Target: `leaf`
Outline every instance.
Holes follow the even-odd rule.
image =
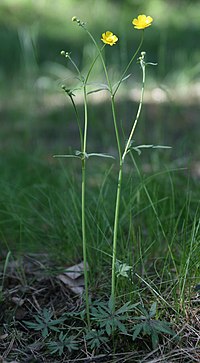
[[[108,322],[107,320],[105,329],[108,336],[110,336],[112,332],[111,324],[109,320]]]
[[[145,315],[140,317],[143,318],[141,319],[148,318],[149,317],[149,313],[148,312],[144,307],[140,305],[139,308],[140,312],[141,312]]]
[[[122,333],[127,334],[127,330],[124,324],[120,322],[120,321],[116,319],[116,324],[119,329]]]
[[[135,308],[138,304],[139,303],[134,304],[130,304],[130,301],[126,303],[120,308],[116,311],[116,314],[119,314],[117,315],[129,312]]]
[[[44,324],[43,320],[41,320],[41,318],[36,315],[34,315],[35,320],[40,324],[44,325],[42,324]]]
[[[155,332],[157,331],[153,331],[151,335],[152,346],[154,350],[158,347],[159,342],[159,338],[157,333]]]
[[[140,154],[141,156],[141,151],[140,149],[150,148],[157,149],[168,149],[172,148],[171,146],[157,145],[140,145],[133,147],[134,146],[130,146],[128,150],[128,151],[133,150],[137,152],[139,156]]]
[[[116,274],[118,278],[120,276],[128,278],[129,276],[128,277],[128,272],[132,270],[132,266],[130,266],[125,263],[119,263],[121,262],[117,260],[116,263]]]
[[[53,326],[49,326],[49,329],[57,332],[60,332],[60,329]]]
[[[38,324],[27,321],[23,321],[24,324],[28,327],[32,329],[37,330],[41,330],[41,326],[38,325]],[[39,326],[39,329],[38,328]]]
[[[173,336],[177,334],[168,326],[169,324],[167,322],[159,321],[154,320],[153,323],[154,329],[156,329],[156,330],[165,334],[168,334]]]
[[[117,89],[118,85],[119,85],[124,81],[128,79],[131,75],[130,73],[129,75],[128,75],[117,82],[113,85],[113,89],[115,86]]]
[[[157,66],[158,64],[159,63],[148,62],[144,64],[147,66],[148,65]]]
[[[150,321],[147,321],[143,323],[143,328],[144,334],[151,335],[152,330],[151,329],[149,322]]]
[[[48,336],[48,329],[46,326],[42,331],[42,337],[44,337],[44,338]]]
[[[102,343],[105,343],[109,341],[109,340],[105,335],[104,337],[105,331],[103,330],[98,330],[91,329],[85,336],[85,338],[88,343],[88,345],[92,348],[90,349],[99,348]]]
[[[133,336],[132,337],[133,341],[137,338],[141,331],[143,327],[143,323],[139,323],[141,324],[138,324],[133,327],[134,331]]]
[[[87,84],[90,85],[94,85],[99,86],[99,87],[93,90],[87,92],[87,95],[94,93],[96,93],[104,90],[109,91],[110,91],[110,90],[107,84],[99,83],[95,82],[91,82]]]
[[[106,158],[110,158],[114,159],[116,158],[111,155],[100,153],[90,153],[86,155],[88,156],[86,157],[92,157],[93,156]]]
[[[95,93],[105,90],[109,91],[109,89],[107,88],[98,88],[96,89],[95,89],[91,91],[87,92],[87,95],[94,93]]]
[[[53,155],[54,158],[77,158],[81,159],[82,158],[76,155],[69,155],[71,154],[64,155],[60,154],[62,155]]]
[[[155,316],[156,315],[157,303],[158,302],[154,302],[151,306],[149,313],[149,315],[151,318]]]

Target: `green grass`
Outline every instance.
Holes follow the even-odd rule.
[[[141,178],[130,164],[123,185],[123,199],[120,211],[119,252],[118,258],[129,265],[134,265],[137,272],[143,267],[147,274],[155,273],[154,266],[155,261],[159,268],[160,277],[177,272],[183,278],[188,274],[188,281],[198,275],[199,242],[198,237],[199,194],[198,185],[187,177],[187,172],[176,167],[164,167]],[[81,248],[80,191],[80,175],[73,172],[71,162],[61,163],[54,159],[42,160],[42,155],[33,156],[20,152],[5,156],[0,164],[1,174],[1,205],[0,209],[1,231],[1,248],[7,251],[11,250],[15,254],[27,252],[50,252],[57,260],[70,265],[82,259]],[[111,259],[107,254],[111,255],[111,246],[116,181],[115,166],[110,172],[111,162],[105,163],[100,162],[97,167],[92,161],[89,166],[87,201],[87,229],[89,249],[90,276],[97,275],[103,263],[108,266],[106,268],[109,272]],[[74,162],[75,169],[79,166]],[[121,288],[123,290],[123,282]]]

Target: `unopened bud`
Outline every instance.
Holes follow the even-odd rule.
[[[65,56],[65,51],[63,50],[59,53],[63,56]]]
[[[75,16],[73,16],[72,19],[73,23],[75,21],[77,21],[77,17]]]

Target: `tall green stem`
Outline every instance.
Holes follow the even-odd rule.
[[[85,290],[86,312],[88,327],[90,327],[90,322],[89,299],[89,290],[88,277],[87,254],[87,244],[86,233],[85,210],[85,201],[86,179],[86,158],[87,138],[88,118],[87,95],[87,83],[92,70],[99,56],[99,52],[93,61],[87,73],[86,77],[83,77],[78,68],[76,64],[72,59],[68,53],[65,53],[65,56],[70,59],[71,62],[75,68],[78,74],[80,79],[83,83],[84,97],[84,130],[82,135],[82,131],[78,111],[76,107],[75,103],[73,99],[73,93],[69,90],[64,87],[64,89],[70,98],[74,109],[78,125],[80,136],[81,145],[82,163],[82,190],[81,194],[82,206],[81,210],[82,230],[82,242],[83,254],[84,274]]]
[[[87,74],[84,81],[84,132],[83,136],[82,153],[82,236],[83,252],[84,270],[85,292],[86,308],[86,312],[88,327],[90,327],[90,320],[89,299],[88,274],[87,263],[87,246],[86,233],[85,212],[85,200],[86,178],[86,159],[85,154],[86,156],[87,138],[88,117],[87,98],[87,82],[89,78],[91,72],[93,68],[95,63],[99,56],[99,53],[95,58],[91,65]]]
[[[85,183],[86,175],[86,158],[85,156],[86,152],[87,134],[88,118],[87,101],[87,97],[86,84],[84,84],[84,132],[83,139],[82,160],[82,240],[83,250],[84,272],[85,292],[86,308],[86,312],[88,327],[90,327],[90,321],[89,302],[89,298],[88,277],[87,256],[87,250],[86,233],[85,212],[85,187],[86,181]]]
[[[119,216],[120,200],[122,183],[123,167],[124,160],[131,142],[132,137],[134,133],[139,117],[141,112],[143,100],[144,91],[145,79],[145,69],[146,65],[144,61],[145,53],[146,52],[142,52],[142,54],[140,58],[140,63],[143,73],[142,87],[139,105],[135,120],[129,136],[128,141],[125,147],[122,157],[120,155],[120,165],[118,177],[117,193],[116,200],[115,214],[114,225],[113,246],[112,265],[112,280],[111,293],[111,297],[113,301],[113,311],[115,308],[115,297],[116,293],[115,291],[116,289],[115,284],[116,264],[116,260],[117,240],[118,232],[119,220]]]
[[[120,160],[120,165],[118,177],[117,191],[116,198],[115,212],[114,225],[113,243],[112,262],[112,271],[111,290],[111,296],[113,303],[113,310],[115,310],[115,286],[116,264],[117,244],[118,230],[119,216],[119,212],[120,202],[121,192],[123,165],[122,160]]]

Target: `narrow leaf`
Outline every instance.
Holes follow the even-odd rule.
[[[82,159],[80,157],[76,155],[72,155],[68,154],[69,155],[53,155],[54,158],[77,158]]]
[[[128,75],[120,80],[112,86],[114,87],[112,88],[117,87],[118,87],[119,83],[120,84],[124,81],[128,79],[131,75],[130,73],[129,75]]]
[[[127,334],[127,330],[124,324],[120,322],[120,321],[116,319],[116,324],[121,332],[125,334]]]
[[[157,331],[153,331],[151,335],[152,346],[154,350],[158,347],[159,342],[159,338],[157,333],[155,332]]]
[[[112,332],[110,322],[107,322],[106,325],[105,329],[108,336],[110,336]]]
[[[165,334],[168,334],[174,336],[176,333],[168,326],[167,322],[157,321],[153,321],[154,330],[155,328],[156,330]]]
[[[93,156],[106,158],[110,158],[114,159],[116,158],[112,156],[107,154],[99,153],[91,153],[87,154],[87,157],[92,157]]]
[[[141,331],[143,327],[143,324],[141,323],[136,325],[132,328],[134,328],[134,332],[132,337],[133,341],[137,338]]]
[[[155,316],[156,314],[157,304],[155,301],[151,306],[150,310],[149,315],[151,318]]]
[[[108,92],[108,89],[106,88],[100,88],[92,90],[88,92],[87,91],[87,95],[94,93],[101,92],[99,91],[107,90]]]

